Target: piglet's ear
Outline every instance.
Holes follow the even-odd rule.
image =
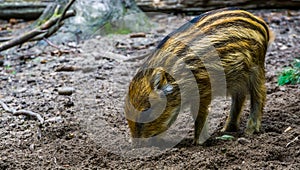
[[[167,95],[173,92],[173,87],[168,81],[166,75],[167,77],[167,73],[165,73],[165,71],[161,69],[157,69],[157,71],[156,69],[152,77],[152,79],[153,87],[156,92],[163,92],[165,96],[166,95]]]
[[[166,74],[164,70],[160,68],[156,68],[153,72],[151,78],[151,80],[150,80],[153,87],[155,91],[158,90],[160,90],[163,85],[166,81],[166,77],[165,73]]]

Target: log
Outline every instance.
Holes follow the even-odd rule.
[[[278,0],[223,0],[163,0],[135,0],[137,4],[143,11],[148,12],[172,12],[197,13],[213,9],[232,6],[237,7],[243,9],[253,9],[270,8],[274,8],[299,9],[300,5],[300,0],[284,0],[286,1]],[[30,20],[37,19],[42,13],[45,8],[51,3],[56,0],[52,0],[42,1],[38,2],[5,2],[0,3],[0,19],[19,18]]]
[[[36,19],[42,14],[44,9],[46,8],[49,3],[45,2],[6,2],[4,3],[0,3],[0,19],[19,18],[21,18],[27,20],[31,20]]]
[[[263,0],[265,1],[259,0],[218,0],[136,0],[137,5],[144,11],[149,12],[186,12],[184,13],[194,12],[196,13],[213,9],[227,7],[237,7],[243,9],[255,9],[270,8],[274,8],[299,9],[300,5],[300,0],[284,0],[286,1],[278,0]]]

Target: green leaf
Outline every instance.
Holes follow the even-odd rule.
[[[234,136],[228,135],[224,135],[220,137],[216,137],[216,139],[223,140],[233,140],[234,138]]]
[[[283,71],[279,74],[278,79],[278,83],[279,85],[292,84],[300,84],[300,60],[296,58],[292,65],[292,67],[288,67],[283,69]]]
[[[300,59],[295,59],[294,64],[293,62],[293,66],[299,69],[300,69]]]

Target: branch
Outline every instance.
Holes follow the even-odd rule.
[[[44,122],[44,118],[39,114],[31,111],[23,110],[16,111],[15,109],[11,108],[8,107],[4,102],[0,100],[0,103],[3,109],[8,112],[11,113],[16,116],[21,115],[30,116],[35,118],[41,123],[39,124],[43,124]]]
[[[40,36],[35,37],[29,41],[36,41],[41,40],[50,36],[56,32],[62,25],[63,24],[57,25],[56,24],[60,18],[61,17],[54,17],[56,18],[51,18],[46,22],[40,26],[41,28],[42,29],[47,30],[45,29],[50,29],[46,32],[47,33]],[[63,20],[76,15],[75,11],[68,11],[64,17]],[[50,27],[55,26],[52,28]],[[1,48],[0,50],[1,52]]]
[[[23,110],[18,110],[20,111],[16,111],[12,114],[16,116],[21,115],[29,116],[34,117],[38,120],[39,120],[42,125],[44,122],[44,118],[39,114],[31,111]]]
[[[66,14],[69,9],[75,1],[76,0],[70,0],[66,6],[65,7],[63,11],[61,16],[62,16],[58,22],[59,25],[62,21],[63,19],[63,18]]]
[[[12,47],[23,43],[27,41],[33,37],[34,37],[42,33],[46,32],[47,31],[43,31],[38,29],[34,29],[34,30],[28,32],[18,37],[12,39],[0,45],[0,51],[3,51]]]
[[[4,42],[8,41],[12,39],[11,37],[0,37],[0,42]]]
[[[75,1],[76,0],[70,0],[69,2],[64,9],[61,15],[57,15],[57,13],[54,13],[51,18],[44,23],[38,27],[26,33],[1,44],[0,45],[0,51],[3,51],[17,45],[22,44],[28,41],[33,41],[40,40],[44,38],[46,38],[50,36],[54,33],[62,26],[63,22],[62,23],[63,20],[75,15],[76,14],[75,11],[67,11]],[[38,37],[37,36],[42,34],[42,36]]]
[[[55,26],[42,38],[47,38],[57,31],[63,24],[63,22],[62,21],[67,18],[65,17],[68,15],[68,11],[72,5],[75,1],[76,0],[70,0],[63,10],[62,13],[58,19],[58,21],[57,21]],[[74,15],[72,16],[76,15],[76,13],[74,10],[73,13]],[[55,12],[54,14],[56,14]]]

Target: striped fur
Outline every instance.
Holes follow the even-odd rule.
[[[125,111],[132,137],[137,138],[146,138],[157,135],[167,130],[176,118],[181,105],[182,97],[191,98],[200,96],[199,107],[195,108],[192,103],[185,103],[184,105],[191,104],[191,111],[195,119],[195,130],[194,143],[199,143],[199,137],[208,113],[208,108],[212,98],[212,94],[219,90],[211,87],[211,82],[222,83],[221,81],[226,81],[227,94],[232,96],[232,101],[231,110],[223,130],[226,131],[237,131],[239,127],[239,121],[240,113],[247,94],[250,94],[251,112],[247,126],[246,133],[251,134],[260,130],[262,113],[266,95],[264,62],[267,49],[269,44],[272,40],[273,36],[265,22],[261,19],[246,11],[237,9],[226,8],[224,9],[216,10],[205,13],[195,18],[167,36],[160,42],[157,48],[144,64],[130,83],[128,95],[126,99]],[[190,85],[193,80],[197,82],[199,94],[194,92]],[[165,108],[161,111],[155,110],[156,106],[166,100]],[[222,79],[218,79],[212,80],[221,72],[225,73],[226,80]],[[140,123],[141,117],[148,118],[153,118],[152,114],[159,114],[153,119]],[[215,54],[219,57],[219,62],[210,62]],[[190,70],[193,76],[188,76],[184,69]],[[195,97],[190,95],[195,93]]]

